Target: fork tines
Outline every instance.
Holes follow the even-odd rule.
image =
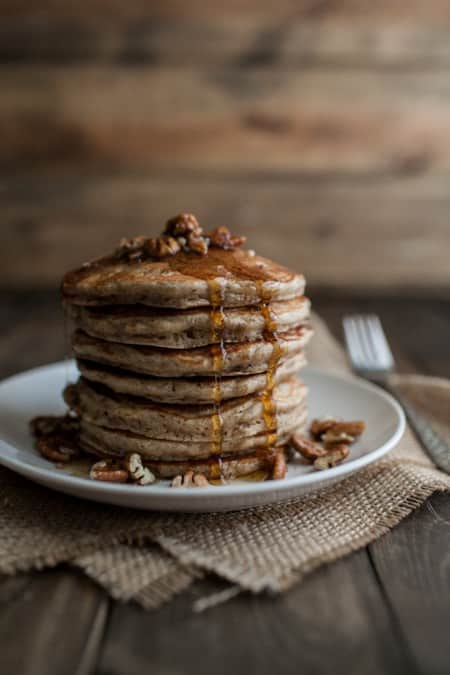
[[[382,372],[391,371],[394,366],[394,359],[388,343],[380,320],[377,315],[372,314],[368,315],[352,315],[344,317],[343,322],[345,338],[346,344],[353,367],[359,371],[371,371]]]

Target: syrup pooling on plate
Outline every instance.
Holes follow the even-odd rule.
[[[210,314],[211,330],[211,350],[213,361],[214,382],[213,397],[214,410],[212,418],[212,439],[213,455],[220,457],[222,446],[222,435],[223,421],[221,411],[221,383],[225,357],[226,356],[223,339],[224,323],[223,301],[224,293],[224,286],[220,279],[210,279],[208,282],[209,294],[211,306]],[[217,478],[220,478],[220,464],[219,469]]]

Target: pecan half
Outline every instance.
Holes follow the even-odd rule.
[[[142,256],[142,252],[144,244],[147,239],[142,235],[131,238],[122,238],[115,252],[115,255],[120,258],[134,259],[138,259]]]
[[[186,236],[192,233],[201,236],[203,231],[199,223],[193,214],[185,213],[181,213],[176,216],[168,220],[164,230],[164,234],[170,235],[173,237]]]
[[[206,255],[208,251],[208,240],[204,237],[200,235],[194,234],[196,233],[192,233],[188,235],[186,244],[186,248],[198,254],[202,255]]]
[[[310,430],[313,436],[320,438],[324,443],[328,444],[344,442],[352,442],[363,433],[366,424],[362,421],[347,421],[330,418],[315,419],[311,425]]]
[[[195,473],[191,470],[182,475],[180,474],[173,478],[171,485],[171,487],[175,488],[182,487],[207,487],[209,483],[205,476],[199,473]]]
[[[205,475],[200,473],[194,473],[193,480],[195,486],[198,487],[206,487],[210,484],[209,483]]]
[[[161,258],[174,255],[180,251],[181,247],[178,241],[173,236],[162,235],[156,238],[151,238],[147,239],[144,245],[144,250],[150,257]]]
[[[143,465],[141,457],[138,453],[128,453],[121,464],[128,473],[133,482],[142,486],[148,485],[154,483],[156,479],[154,474],[148,468]]]
[[[322,456],[326,455],[326,450],[321,446],[317,443],[299,434],[296,434],[291,437],[290,442],[293,448],[306,459],[310,461],[313,461]]]
[[[224,226],[219,226],[213,230],[210,234],[210,246],[227,250],[231,250],[239,247],[243,245],[246,241],[246,237],[232,235],[228,227]]]
[[[78,448],[70,442],[62,437],[52,436],[42,436],[36,440],[36,446],[40,454],[49,461],[66,464],[70,462],[72,458],[79,455],[80,453]]]
[[[272,471],[271,476],[272,480],[280,480],[284,478],[287,471],[287,467],[285,455],[284,451],[281,451],[276,454],[272,467]]]
[[[318,440],[321,439],[322,435],[325,433],[339,421],[333,417],[315,418],[311,423],[310,428],[310,432],[313,437]]]
[[[30,430],[33,436],[37,438],[54,434],[63,435],[75,434],[78,432],[79,424],[79,420],[76,418],[69,415],[63,416],[39,416],[32,419],[30,423]]]
[[[338,422],[326,431],[326,433],[322,435],[322,440],[326,447],[332,446],[337,443],[353,443],[363,432],[365,427],[365,423],[360,421],[356,421],[352,422]]]
[[[189,487],[193,486],[193,480],[194,472],[192,470],[185,472],[183,479],[183,483],[184,487]]]
[[[337,444],[333,449],[328,451],[325,455],[317,458],[314,462],[314,468],[318,470],[324,470],[335,466],[347,458],[349,454],[349,446],[346,444]]]
[[[109,460],[102,460],[97,462],[92,465],[89,474],[91,479],[99,481],[117,483],[123,483],[127,482],[129,476],[128,471],[115,461],[107,459]]]

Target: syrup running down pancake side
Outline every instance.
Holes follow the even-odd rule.
[[[277,326],[271,314],[270,306],[262,283],[259,281],[258,286],[259,296],[261,300],[261,312],[264,318],[264,338],[272,344],[272,353],[269,360],[266,376],[266,386],[262,394],[263,414],[267,437],[267,447],[271,449],[276,445],[277,439],[277,423],[276,406],[273,395],[275,383],[275,373],[281,357],[281,351],[277,336]]]
[[[221,387],[223,368],[226,355],[223,338],[224,324],[223,297],[224,299],[224,281],[217,279],[210,279],[208,283],[211,308],[210,314],[211,330],[211,350],[213,358],[214,382],[213,399],[214,407],[214,411],[212,419],[212,442],[214,458],[217,462],[216,469],[213,473],[213,479],[222,480],[221,471],[222,460],[221,457],[223,434],[223,420],[221,412],[221,406],[222,396]]]

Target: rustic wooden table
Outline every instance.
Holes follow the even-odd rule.
[[[222,606],[197,615],[192,612],[192,602],[199,594],[198,584],[158,611],[146,612],[134,605],[112,602],[104,591],[85,578],[66,567],[0,579],[0,674],[5,675],[115,675],[245,673],[296,673],[433,674],[450,672],[450,642],[447,635],[450,621],[450,500],[447,495],[436,495],[386,536],[347,558],[315,572],[301,584],[282,597],[253,597],[244,593]],[[340,335],[340,320],[343,312],[367,310],[381,314],[401,369],[450,377],[450,304],[437,300],[373,299],[316,295],[312,292],[315,307],[328,321],[336,335]],[[57,296],[46,292],[0,293],[1,309],[0,367],[2,376],[63,357],[64,335]],[[211,591],[223,586],[218,579],[207,580]]]

